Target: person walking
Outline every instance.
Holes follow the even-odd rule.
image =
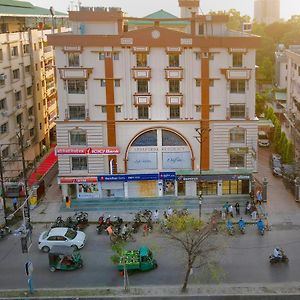
[[[157,209],[156,209],[153,214],[153,219],[155,223],[158,223],[159,221],[159,213]]]
[[[235,205],[236,215],[239,216],[240,214],[240,207],[239,202],[236,202]]]
[[[18,207],[18,201],[17,197],[13,197],[12,202],[15,212],[16,211]]]
[[[228,208],[228,213],[233,219],[233,206],[230,204]]]
[[[69,196],[66,196],[66,203],[65,201],[66,208],[70,208],[71,206],[71,200]]]
[[[257,196],[256,194],[258,204],[261,205],[262,203],[262,192],[259,190],[258,189]]]

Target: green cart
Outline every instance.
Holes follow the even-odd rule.
[[[81,256],[79,251],[72,248],[73,247],[61,246],[53,246],[48,254],[49,262],[49,268],[51,272],[53,272],[57,270],[61,270],[65,271],[74,270],[81,268],[82,268],[83,264]]]
[[[127,268],[126,269],[129,274],[135,271],[148,271],[157,268],[157,263],[155,259],[153,259],[153,255],[149,248],[145,246],[143,246],[138,250],[133,250],[125,251],[123,255],[122,257],[121,255],[118,265],[118,270],[123,277],[124,273],[124,268]]]

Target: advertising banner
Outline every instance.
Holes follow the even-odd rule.
[[[178,169],[182,170],[186,169],[190,170],[191,168],[191,156],[190,152],[167,152],[162,154],[163,156],[163,169]]]
[[[62,177],[61,179],[60,177],[60,184],[68,184],[85,183],[97,183],[97,177],[93,177],[79,178],[66,178]]]
[[[129,152],[128,157],[128,169],[131,170],[140,170],[153,169],[157,169],[157,153],[155,152],[142,153],[134,152]]]
[[[65,147],[65,148],[58,147],[57,146],[55,151],[57,156],[65,155],[68,156],[87,155],[116,155],[120,154],[120,149],[116,147],[112,147],[92,148],[91,147],[85,148],[69,148]]]
[[[80,183],[78,186],[78,191],[77,196],[79,199],[82,198],[99,198],[100,196],[98,185],[97,183]]]

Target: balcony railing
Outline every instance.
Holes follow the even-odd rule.
[[[181,67],[169,67],[165,68],[165,77],[167,80],[174,79],[179,79],[179,80],[183,79],[183,68]]]
[[[150,80],[151,76],[151,68],[149,67],[134,67],[133,69],[132,67],[133,76],[134,80],[141,79],[143,79]]]
[[[167,106],[178,105],[182,106],[183,104],[183,97],[182,93],[167,93],[166,96],[166,104]]]
[[[134,105],[137,106],[142,105],[146,105],[150,106],[151,104],[151,94],[149,93],[136,93],[132,96],[134,96]]]
[[[59,68],[60,75],[62,80],[77,79],[88,79],[91,72],[92,72],[92,68]]]

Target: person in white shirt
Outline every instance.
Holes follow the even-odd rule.
[[[172,216],[173,212],[173,210],[170,206],[167,211],[167,214],[168,216]]]
[[[155,223],[156,221],[156,224],[159,220],[159,213],[157,209],[156,209],[153,214],[153,219]]]

